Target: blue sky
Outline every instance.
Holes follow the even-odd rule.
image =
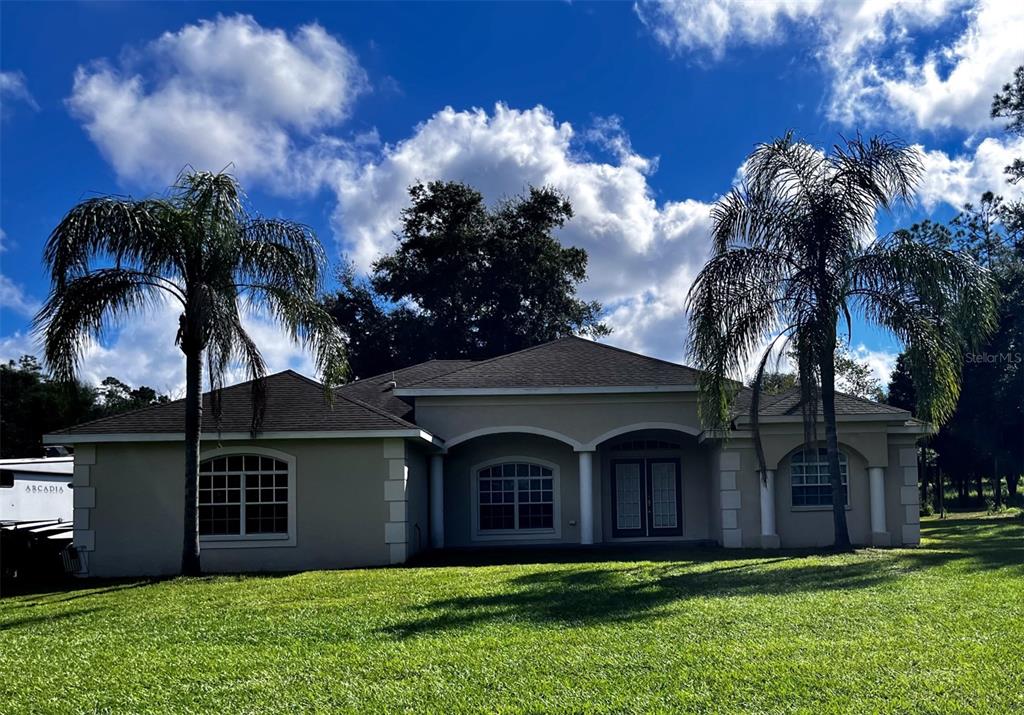
[[[709,205],[731,185],[752,146],[792,129],[809,142],[827,146],[841,133],[890,131],[921,149],[926,171],[916,207],[879,221],[880,232],[928,216],[946,220],[958,205],[988,189],[1013,193],[1002,181],[1001,168],[1024,149],[986,116],[992,94],[1024,60],[1024,6],[1018,3],[933,0],[879,7],[869,2],[710,1],[669,3],[381,4],[165,4],[151,3],[3,4],[0,8],[0,98],[2,102],[0,169],[0,359],[35,351],[26,326],[48,288],[39,257],[46,236],[70,205],[94,193],[151,194],[162,190],[184,164],[216,169],[231,163],[260,212],[294,218],[314,226],[336,263],[346,257],[362,268],[393,245],[392,232],[410,182],[435,178],[469,180],[494,201],[533,184],[553,184],[571,197],[577,214],[560,239],[589,250],[592,268],[583,294],[606,304],[614,344],[680,360],[687,331],[682,298],[706,254]],[[113,333],[86,351],[82,374],[95,381],[108,374],[177,391],[184,373],[172,344],[175,319],[170,307]],[[309,372],[309,360],[255,315],[250,323],[273,368],[293,367]],[[859,324],[853,339],[863,358],[883,374],[899,347],[891,338]]]

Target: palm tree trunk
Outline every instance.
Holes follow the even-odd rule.
[[[837,430],[835,410],[835,367],[834,363],[835,341],[833,332],[832,346],[826,349],[820,366],[821,376],[821,399],[826,431],[826,446],[832,492],[835,538],[833,547],[838,550],[847,550],[851,546],[846,517],[846,491],[841,482]]]
[[[183,530],[183,545],[181,570],[183,575],[192,576],[201,574],[199,535],[198,528],[198,476],[201,422],[202,418],[202,372],[201,351],[192,350],[186,353],[185,476],[185,496]]]

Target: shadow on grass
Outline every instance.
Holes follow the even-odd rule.
[[[1024,525],[1020,521],[985,519],[924,524],[925,546],[917,549],[865,551],[853,554],[831,554],[826,551],[783,551],[769,556],[763,551],[740,551],[712,548],[596,549],[583,552],[524,550],[476,555],[477,563],[579,563],[579,568],[552,568],[502,580],[500,592],[438,599],[415,607],[419,615],[381,630],[399,639],[442,631],[463,629],[487,622],[510,621],[562,626],[601,624],[660,617],[672,604],[691,599],[760,596],[785,596],[798,593],[829,592],[870,588],[905,577],[909,573],[961,561],[967,570],[1010,569],[1024,571]],[[469,554],[458,553],[448,558],[460,566],[473,562]]]
[[[0,632],[25,628],[29,628],[39,625],[50,624],[93,614],[110,609],[107,607],[96,606],[57,613],[49,613],[37,615],[28,615],[7,620],[0,620]]]
[[[89,597],[149,586],[168,579],[154,578],[142,579],[107,579],[63,580],[55,582],[20,584],[5,589],[1,603],[8,608],[25,608],[56,604]]]

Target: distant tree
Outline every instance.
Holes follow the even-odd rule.
[[[869,365],[857,359],[845,343],[840,343],[835,355],[835,371],[837,383],[844,393],[865,399],[881,402],[885,400],[885,393],[880,381]]]
[[[700,407],[705,422],[715,427],[726,424],[735,383],[730,379],[747,365],[767,339],[791,340],[796,351],[807,442],[814,441],[819,402],[823,413],[833,504],[836,548],[849,548],[849,540],[840,471],[835,405],[837,343],[840,320],[848,326],[854,312],[887,329],[908,346],[920,412],[929,418],[946,419],[956,405],[963,352],[992,328],[996,301],[990,275],[969,257],[897,233],[865,245],[865,238],[874,233],[876,212],[910,199],[921,169],[916,151],[888,138],[851,139],[827,152],[788,136],[758,147],[745,163],[745,180],[717,202],[713,210],[712,255],[691,288],[687,303],[691,314],[690,355],[702,371]],[[759,362],[750,412],[760,470],[766,469],[757,416],[761,376],[776,344],[771,343]]]
[[[761,383],[761,392],[768,395],[777,395],[795,387],[799,384],[796,373],[792,372],[778,371],[767,371],[763,373]],[[753,376],[747,385],[752,387],[755,381]]]
[[[39,363],[34,357],[25,355],[16,364],[13,360],[0,366],[0,456],[6,458],[43,456],[42,435],[98,416],[95,391],[82,383],[56,384],[48,380]]]
[[[167,198],[141,200],[107,197],[89,199],[72,208],[53,231],[43,252],[53,280],[50,296],[34,322],[43,339],[46,360],[56,379],[73,380],[85,342],[100,337],[110,324],[137,316],[162,298],[181,306],[176,341],[184,356],[186,370],[183,549],[182,574],[200,573],[198,522],[198,476],[204,358],[213,395],[214,418],[218,417],[223,379],[233,360],[241,363],[253,381],[253,432],[260,428],[264,395],[265,364],[258,346],[242,325],[242,304],[265,310],[297,341],[311,349],[328,391],[346,376],[343,338],[319,302],[325,258],[321,245],[308,227],[282,219],[267,219],[249,214],[236,179],[224,173],[191,172],[182,174]]]
[[[103,411],[110,414],[141,408],[152,405],[165,403],[170,401],[169,396],[157,393],[154,389],[147,386],[132,388],[114,376],[109,376],[102,381],[98,391],[102,397]]]
[[[888,384],[886,399],[887,404],[915,413],[917,406],[917,398],[914,386],[912,373],[909,363],[910,358],[905,352],[901,352],[898,356]]]
[[[76,381],[65,383],[52,380],[34,356],[25,355],[0,366],[0,457],[4,458],[44,456],[43,435],[83,422],[151,404],[166,402],[169,398],[146,386],[132,388],[116,378],[108,377],[100,390]]]
[[[835,358],[837,386],[847,394],[880,402],[884,400],[885,394],[880,382],[870,367],[856,358],[844,341],[840,341],[836,350]],[[799,385],[798,375],[794,372],[773,370],[767,370],[762,374],[760,391],[769,395],[776,395]],[[791,350],[788,355],[794,364],[800,357]],[[755,374],[748,382],[748,386],[754,387],[757,378]]]
[[[561,246],[553,233],[573,217],[571,204],[551,188],[530,188],[526,196],[516,196],[488,209],[480,192],[462,183],[434,181],[409,188],[411,204],[401,214],[402,227],[396,251],[375,261],[369,280],[359,280],[350,267],[341,276],[341,290],[325,304],[345,334],[354,375],[363,377],[433,358],[488,358],[571,334],[602,336],[610,332],[600,320],[601,304],[579,300],[576,288],[586,277],[587,255],[583,249]]]
[[[1006,118],[1011,120],[1006,127],[1007,132],[1018,135],[1024,135],[1024,64],[1015,70],[1013,80],[1003,86],[1002,91],[994,95],[991,111],[992,118]],[[1006,170],[1010,183],[1017,183],[1024,178],[1024,158],[1017,157]]]

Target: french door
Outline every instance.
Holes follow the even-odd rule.
[[[611,463],[612,519],[613,537],[644,537],[677,536],[682,534],[682,504],[680,462],[674,458],[648,458],[644,459],[615,459]]]

